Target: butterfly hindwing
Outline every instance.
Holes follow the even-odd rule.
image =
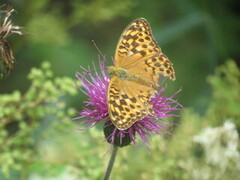
[[[170,77],[171,80],[176,80],[175,75],[172,63],[170,62],[166,56],[162,53],[161,55],[157,54],[154,56],[145,60],[140,62],[134,66],[130,67],[128,70],[129,74],[133,74],[147,82],[147,84],[151,84],[153,87],[157,87],[158,85],[159,76],[161,75],[165,76]]]
[[[124,81],[116,76],[110,80],[108,91],[108,104],[109,114],[114,125],[119,129],[123,130],[129,128],[132,124],[138,120],[142,119],[148,114],[152,114],[152,104],[150,103],[150,99],[155,90],[153,88],[142,85],[135,82],[129,81]]]

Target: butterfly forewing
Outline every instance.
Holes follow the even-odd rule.
[[[150,26],[146,19],[140,18],[129,24],[123,32],[119,40],[115,54],[115,67],[121,67],[127,69],[131,72],[131,69],[135,74],[135,68],[138,71],[143,71],[140,73],[144,73],[149,76],[157,76],[155,77],[148,77],[151,82],[153,78],[156,84],[159,74],[170,77],[171,80],[175,80],[175,73],[172,64],[166,56],[162,53],[160,48],[157,44],[157,42],[153,36]]]
[[[156,45],[156,41],[153,36],[149,25],[147,21],[143,18],[139,18],[128,25],[123,32],[120,38],[116,49],[115,56],[115,65],[117,66],[129,68],[129,67],[138,63],[137,61],[154,55],[161,52],[160,48]]]

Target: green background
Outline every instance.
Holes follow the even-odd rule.
[[[101,126],[81,132],[76,131],[78,127],[72,123],[62,122],[62,118],[77,117],[67,108],[81,110],[85,97],[79,90],[76,94],[75,79],[75,72],[81,71],[80,66],[87,67],[93,62],[98,63],[98,52],[90,41],[94,40],[100,50],[107,58],[107,64],[111,65],[117,42],[122,30],[133,20],[140,17],[144,17],[149,21],[154,35],[162,50],[173,63],[176,74],[176,81],[165,80],[168,85],[167,94],[171,94],[182,88],[182,92],[175,97],[185,108],[180,114],[181,118],[172,119],[180,125],[174,128],[173,137],[158,138],[153,135],[153,140],[149,142],[151,151],[147,152],[144,146],[133,146],[122,148],[119,152],[111,179],[225,179],[237,179],[240,164],[231,159],[226,162],[226,167],[217,167],[221,162],[215,164],[207,159],[209,151],[200,143],[193,143],[191,139],[207,127],[212,128],[221,128],[226,120],[230,120],[235,126],[236,133],[239,134],[240,108],[239,94],[240,90],[239,58],[240,54],[240,14],[237,8],[240,3],[236,0],[204,0],[200,1],[192,0],[167,1],[161,0],[144,1],[122,0],[111,1],[107,0],[65,0],[61,1],[53,0],[1,0],[0,6],[4,4],[11,4],[16,11],[11,18],[14,24],[24,27],[25,36],[12,35],[7,39],[12,49],[16,61],[13,69],[9,76],[0,80],[0,100],[8,95],[13,96],[13,92],[19,91],[19,99],[29,92],[30,87],[34,86],[34,79],[39,83],[46,83],[48,76],[41,77],[41,73],[50,71],[51,78],[68,77],[52,84],[57,93],[43,95],[43,102],[48,101],[47,105],[43,103],[34,105],[23,114],[16,123],[14,117],[26,99],[23,98],[23,102],[16,101],[7,105],[1,106],[3,115],[9,117],[9,123],[0,128],[5,130],[6,134],[1,136],[1,147],[5,146],[6,140],[27,130],[18,127],[23,121],[29,130],[17,145],[10,142],[8,149],[0,148],[0,162],[2,166],[2,174],[0,171],[0,179],[45,179],[49,178],[58,179],[62,176],[75,176],[79,179],[102,179],[109,155],[103,156],[108,149],[109,145],[102,141],[104,137],[101,131]],[[39,98],[38,89],[42,93],[41,86],[37,87],[28,100],[29,104]],[[52,108],[59,101],[65,104],[64,107],[57,108],[52,114],[46,111],[49,106],[49,99]],[[40,75],[35,75],[29,80],[28,75],[33,67],[40,69]],[[38,116],[34,109],[41,107],[41,112]],[[12,108],[11,116],[7,116],[7,108]],[[35,119],[30,128],[28,118]],[[237,151],[239,155],[239,139],[236,139]],[[11,161],[7,166],[1,158]],[[62,92],[57,92],[58,88],[68,95],[63,96]],[[45,70],[42,63],[48,61]],[[20,159],[20,155],[26,155],[26,159]],[[54,113],[56,110],[60,114],[58,118]],[[17,151],[17,155],[12,155],[13,149]],[[221,157],[221,150],[215,152]],[[58,99],[50,100],[54,95]],[[223,139],[224,148],[228,148]],[[50,63],[51,68],[47,69]]]

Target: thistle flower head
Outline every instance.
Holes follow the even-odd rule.
[[[161,87],[155,96],[151,100],[152,106],[153,104],[154,115],[148,115],[142,119],[137,121],[129,128],[125,130],[120,130],[115,127],[112,123],[108,112],[107,95],[107,91],[110,78],[105,72],[106,67],[104,62],[100,60],[100,65],[101,73],[97,72],[94,65],[94,73],[89,69],[81,68],[85,71],[82,73],[77,72],[76,76],[81,83],[80,89],[88,98],[82,111],[76,111],[79,115],[78,117],[71,119],[74,120],[83,118],[85,119],[77,124],[89,124],[86,128],[91,128],[101,121],[105,121],[104,128],[104,132],[106,140],[113,145],[122,147],[127,145],[132,142],[136,144],[137,134],[147,146],[148,144],[148,138],[153,134],[161,135],[164,134],[171,134],[169,128],[175,125],[174,123],[165,122],[165,118],[178,115],[173,114],[172,111],[181,109],[183,106],[173,99],[175,95],[179,93],[179,90],[170,97],[164,96],[164,92],[166,89],[166,87]]]

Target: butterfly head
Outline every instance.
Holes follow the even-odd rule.
[[[110,77],[114,76],[118,76],[120,78],[125,80],[129,77],[128,76],[127,70],[126,70],[122,68],[118,68],[113,66],[108,66],[110,67],[107,67],[108,72]]]

